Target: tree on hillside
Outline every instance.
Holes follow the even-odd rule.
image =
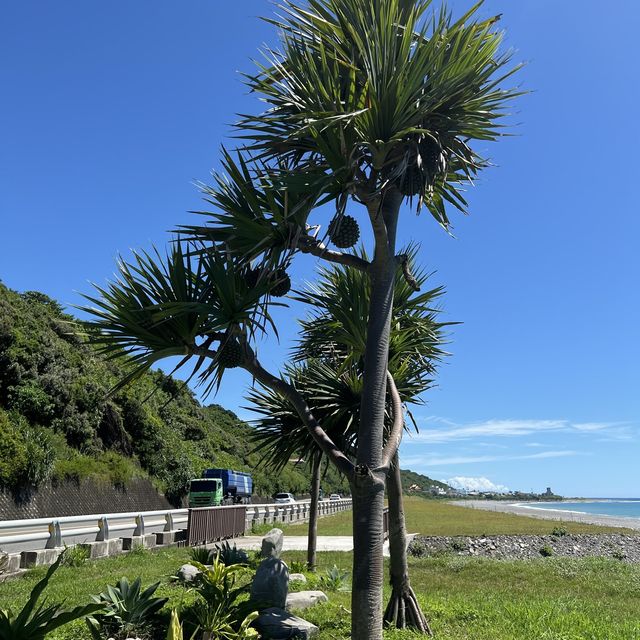
[[[352,638],[359,640],[379,640],[382,636],[382,519],[385,479],[394,459],[404,423],[400,396],[388,369],[390,324],[397,270],[411,283],[406,256],[396,251],[396,235],[401,205],[406,201],[426,208],[442,227],[449,228],[448,207],[467,210],[461,190],[488,164],[472,148],[473,142],[497,139],[507,102],[518,93],[501,85],[516,69],[507,69],[511,55],[499,52],[502,35],[493,28],[497,19],[475,19],[477,6],[456,21],[445,9],[429,14],[430,0],[283,0],[281,16],[270,21],[280,30],[280,50],[266,52],[266,60],[245,82],[267,105],[262,114],[241,116],[237,132],[247,145],[233,155],[223,150],[224,173],[203,191],[213,211],[202,211],[202,223],[181,227],[182,243],[175,243],[167,256],[138,254],[132,264],[121,263],[119,278],[93,298],[98,333],[95,338],[109,355],[128,352],[134,365],[128,380],[166,356],[181,356],[181,366],[190,361],[205,391],[215,388],[227,368],[241,366],[257,381],[291,402],[322,452],[349,480],[354,502],[354,555],[352,601]],[[291,288],[287,268],[301,252],[366,273],[370,288],[355,462],[331,438],[298,387],[262,366],[256,351],[256,334],[276,332],[270,307]],[[360,230],[355,208],[374,236],[369,260],[349,249],[356,244]],[[311,213],[328,202],[336,208],[324,234]],[[392,407],[392,430],[385,441],[385,414]]]
[[[300,365],[289,368],[289,382],[299,389],[334,442],[353,458],[356,452],[364,363],[369,285],[366,275],[357,270],[341,265],[322,270],[318,281],[296,297],[313,311],[301,324],[301,335],[292,359]],[[399,271],[396,278],[391,325],[388,369],[394,380],[403,405],[424,403],[422,395],[432,384],[436,365],[443,356],[444,323],[438,322],[435,305],[443,290],[438,288],[416,293],[415,288],[422,288],[428,279],[424,272],[413,269],[415,249],[407,251],[413,277],[411,287]],[[256,449],[270,465],[282,469],[294,454],[315,460],[321,453],[293,407],[287,400],[270,389],[262,387],[253,390],[248,397],[262,417],[256,422]],[[385,622],[401,628],[408,626],[430,633],[428,624],[420,609],[410,584],[406,554],[406,534],[398,457],[396,452],[393,469],[388,478],[387,491],[389,506],[390,578],[392,594],[385,613]],[[315,561],[315,522],[309,522],[309,565]],[[393,413],[392,406],[386,406],[385,441],[391,432]],[[363,308],[343,304],[347,294],[360,301]]]

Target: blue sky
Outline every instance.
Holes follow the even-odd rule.
[[[403,465],[440,479],[467,478],[466,484],[541,491],[547,486],[566,495],[634,496],[638,494],[640,315],[636,156],[639,136],[636,32],[640,7],[634,0],[613,3],[539,0],[488,0],[482,14],[502,13],[507,42],[527,64],[518,81],[533,92],[518,102],[511,118],[513,137],[480,148],[496,162],[469,194],[471,216],[454,215],[455,239],[448,236],[425,214],[417,217],[407,206],[401,222],[400,241],[420,240],[424,267],[434,271],[433,284],[445,284],[444,317],[461,323],[451,332],[451,357],[440,371],[438,387],[426,395],[427,405],[415,411],[422,433],[402,444]],[[237,71],[248,70],[260,44],[275,42],[273,30],[255,17],[273,11],[265,0],[109,3],[68,0],[62,4],[27,1],[4,4],[0,33],[0,279],[16,290],[38,289],[69,305],[79,303],[90,281],[102,283],[113,274],[116,253],[166,243],[166,231],[191,219],[187,211],[201,206],[194,180],[206,180],[237,112],[258,109],[242,85]],[[274,369],[285,359],[300,308],[281,312],[282,344],[262,343],[262,358]],[[249,377],[233,372],[215,400],[248,418],[243,393]],[[314,262],[303,256],[292,273],[295,286],[313,277]],[[457,13],[471,4],[460,0],[450,4]]]

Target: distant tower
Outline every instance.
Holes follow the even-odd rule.
[[[550,487],[547,487],[546,490],[545,496],[550,496],[554,495]]]

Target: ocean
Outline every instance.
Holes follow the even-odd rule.
[[[582,501],[527,504],[517,504],[520,506],[531,508],[558,511],[563,511],[602,515],[621,517],[635,518],[640,519],[640,499],[595,499]]]

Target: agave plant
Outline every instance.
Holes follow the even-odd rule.
[[[92,598],[103,611],[87,618],[87,624],[95,640],[102,640],[104,634],[111,636],[126,637],[132,634],[141,632],[151,624],[153,617],[167,603],[167,598],[158,598],[153,595],[159,586],[159,582],[154,584],[142,591],[140,577],[130,583],[126,577],[122,577],[114,586],[109,585],[106,591]]]
[[[189,550],[189,556],[191,561],[197,562],[204,565],[208,565],[212,558],[212,550],[208,549],[205,547],[191,547]]]
[[[214,547],[214,553],[220,562],[227,566],[234,565],[248,565],[249,561],[249,557],[245,551],[237,548],[235,542],[232,547],[228,540],[221,543],[221,544]]]
[[[93,603],[66,610],[61,603],[49,604],[41,597],[51,578],[62,562],[64,554],[61,554],[54,564],[50,566],[44,578],[37,583],[32,590],[28,599],[21,611],[15,613],[10,610],[0,609],[0,640],[42,640],[54,630],[75,620],[84,617],[97,611],[102,608],[101,604]]]

